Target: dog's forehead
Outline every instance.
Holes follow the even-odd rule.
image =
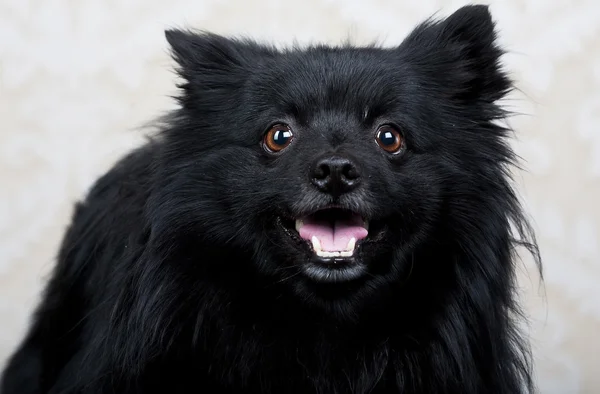
[[[402,80],[399,64],[394,63],[393,54],[386,50],[373,48],[334,48],[322,47],[282,53],[277,61],[255,78],[254,89],[261,93],[260,96],[269,100],[271,104],[280,107],[285,111],[312,111],[325,108],[336,108],[359,112],[361,117],[371,107],[389,103],[397,93]]]

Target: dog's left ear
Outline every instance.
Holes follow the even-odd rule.
[[[434,81],[439,89],[451,94],[453,98],[466,102],[493,102],[505,96],[511,88],[511,82],[501,67],[500,60],[503,52],[496,43],[497,35],[494,22],[487,5],[471,5],[462,7],[445,19],[436,21],[428,20],[420,25],[404,40],[399,49],[406,62],[413,65],[416,73],[425,74],[424,81]]]

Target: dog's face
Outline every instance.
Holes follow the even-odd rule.
[[[335,283],[351,281],[371,275],[387,274],[393,267],[394,253],[427,227],[428,217],[436,209],[439,193],[437,184],[428,181],[436,176],[435,162],[417,153],[422,143],[410,133],[419,120],[410,117],[414,113],[422,114],[429,111],[410,98],[418,94],[416,84],[417,76],[402,70],[394,53],[376,49],[335,49],[317,48],[310,51],[275,57],[273,67],[257,71],[249,80],[246,88],[249,108],[264,108],[253,115],[256,121],[245,135],[247,144],[254,144],[249,166],[260,171],[238,170],[240,177],[250,181],[237,190],[230,189],[232,197],[249,192],[265,198],[256,201],[247,220],[254,223],[253,228],[263,228],[268,250],[274,261],[284,267],[297,267],[303,276],[320,283]]]
[[[398,48],[312,47],[308,49],[281,51],[246,41],[235,41],[218,36],[171,31],[166,34],[185,81],[175,128],[167,131],[166,163],[173,168],[170,198],[179,201],[170,215],[186,228],[197,228],[204,242],[250,253],[258,271],[302,289],[382,281],[395,281],[408,272],[410,251],[427,240],[440,244],[446,240],[431,240],[440,220],[446,220],[453,200],[462,196],[468,206],[470,196],[478,193],[477,177],[494,172],[503,158],[504,146],[499,134],[488,125],[502,113],[493,103],[504,95],[511,85],[497,65],[501,51],[494,45],[494,26],[485,7],[464,7],[446,20],[421,24]]]

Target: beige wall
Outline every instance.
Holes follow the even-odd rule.
[[[338,41],[351,35],[357,43],[377,39],[387,44],[398,43],[414,24],[440,8],[445,15],[464,2],[460,1],[356,0],[251,1],[181,0],[0,0],[0,365],[18,340],[53,258],[73,202],[118,156],[140,142],[138,127],[172,105],[167,96],[173,92],[173,79],[162,31],[166,26],[193,26],[224,33],[244,33],[281,42]],[[535,220],[545,264],[545,287],[541,287],[526,258],[521,286],[532,316],[531,326],[540,388],[544,394],[600,393],[600,111],[600,3],[596,0],[505,0],[491,3],[501,31],[501,40],[511,52],[505,59],[523,91],[508,103],[522,114],[511,122],[520,133],[515,149],[527,160],[528,171],[519,177],[524,198]]]

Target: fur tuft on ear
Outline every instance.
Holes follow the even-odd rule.
[[[253,42],[224,37],[213,33],[174,29],[165,31],[165,36],[171,48],[172,56],[179,66],[177,72],[184,80],[183,84],[178,85],[185,93],[184,97],[180,98],[180,102],[187,106],[197,106],[202,99],[209,100],[224,99],[234,91],[239,89],[251,74],[252,67],[256,67],[260,60],[259,54],[269,53],[268,49]]]
[[[178,30],[166,30],[165,35],[168,42],[172,49],[172,55],[174,59],[181,67],[186,77],[197,72],[228,72],[243,68],[247,57],[239,48],[240,43],[234,40],[215,34],[204,32],[195,33],[190,31]]]
[[[407,62],[414,65],[417,73],[425,73],[428,79],[444,86],[448,91],[452,92],[453,98],[470,104],[476,102],[491,103],[503,98],[510,90],[513,85],[501,67],[500,59],[504,52],[499,47],[496,42],[497,35],[494,22],[487,5],[470,5],[460,8],[444,20],[427,20],[416,28],[404,41],[400,47],[401,51],[407,58]]]

